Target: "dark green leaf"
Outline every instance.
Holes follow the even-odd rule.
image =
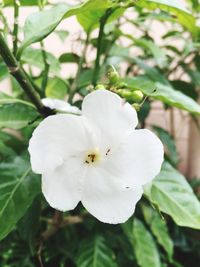
[[[101,236],[96,236],[93,238],[89,238],[83,242],[82,243],[81,245],[79,254],[77,258],[77,267],[117,267],[115,262],[115,258],[114,254],[110,248],[107,245],[104,238]]]
[[[143,204],[142,209],[146,223],[150,226],[152,232],[157,239],[158,242],[163,248],[166,252],[170,261],[172,261],[173,253],[173,243],[171,238],[169,235],[168,228],[166,223],[157,212],[150,207],[144,205]]]
[[[9,232],[13,230],[18,220],[23,216],[35,197],[40,191],[40,180],[38,176],[34,175],[31,171],[30,165],[27,160],[17,157],[13,161],[9,162],[2,162],[0,165],[0,227],[0,239],[3,239]]]

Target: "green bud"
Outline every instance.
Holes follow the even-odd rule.
[[[120,77],[119,74],[114,67],[115,66],[111,66],[110,70],[109,70],[107,75],[109,80],[111,84],[115,84],[119,82]]]
[[[121,82],[117,84],[117,88],[122,89],[124,89],[128,87],[128,84],[124,82]]]
[[[137,112],[140,111],[141,107],[140,104],[136,103],[132,104],[133,108],[135,108],[135,109]]]
[[[95,86],[95,90],[99,90],[106,89],[104,85],[103,84],[99,84]]]
[[[143,98],[143,93],[139,90],[134,91],[130,91],[125,89],[118,89],[117,92],[120,96],[124,98],[128,101],[132,103],[137,102],[141,102],[141,101]]]
[[[143,91],[137,90],[136,90],[132,92],[132,97],[133,101],[137,102],[141,102],[144,96],[142,92]]]

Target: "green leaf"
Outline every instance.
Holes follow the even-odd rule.
[[[127,82],[129,87],[132,88],[141,90],[143,93],[155,99],[157,99],[171,106],[178,107],[176,108],[182,109],[194,114],[200,115],[200,105],[192,99],[181,92],[174,90],[172,86],[165,85],[159,82],[155,82],[150,81],[147,77],[143,76],[139,76],[135,78],[127,78],[126,77],[125,82]]]
[[[6,99],[0,99],[0,128],[5,128],[20,129],[29,125],[27,124],[29,123],[38,117],[38,113],[34,107],[32,107],[32,105],[27,102],[23,101],[17,101],[14,99],[10,99],[4,100]]]
[[[92,0],[94,5],[92,9],[92,5],[87,11],[80,13],[77,15],[77,19],[78,21],[87,33],[90,32],[96,28],[99,27],[99,23],[101,18],[104,14],[109,5],[109,1],[96,0]],[[108,19],[107,23],[109,23],[119,18],[124,13],[125,9],[121,8],[118,8],[112,13]],[[104,3],[108,2],[107,3],[107,4]],[[98,10],[97,8],[98,6]]]
[[[165,68],[168,62],[166,52],[161,48],[153,42],[149,40],[143,39],[142,38],[138,39],[133,38],[131,35],[126,35],[124,36],[131,38],[129,39],[133,40],[135,45],[146,50],[144,51],[149,54],[150,53],[152,54],[157,64],[160,68]]]
[[[152,232],[157,239],[158,242],[163,248],[166,252],[170,261],[172,261],[173,253],[173,243],[171,238],[169,235],[168,228],[166,223],[157,212],[150,207],[143,204],[142,209],[146,223],[150,226]]]
[[[1,81],[8,77],[9,73],[8,74],[8,69],[4,62],[1,62],[0,60],[0,81]]]
[[[15,226],[19,219],[23,216],[35,197],[40,191],[40,181],[39,177],[35,175],[31,172],[31,167],[27,160],[17,157],[11,162],[2,162],[0,165],[0,175],[1,179],[0,190],[0,240],[4,238],[9,232],[13,230]]]
[[[174,1],[168,0],[139,0],[141,1],[137,1],[136,5],[145,8],[152,10],[154,10],[158,8],[163,11],[165,11],[171,13],[176,17],[178,22],[184,26],[186,28],[192,32],[196,31],[195,30],[195,19],[185,7],[184,5],[181,1],[177,0],[172,0]]]
[[[162,142],[166,147],[167,153],[167,157],[168,155],[169,161],[173,164],[171,165],[175,166],[177,165],[179,161],[179,157],[177,152],[175,142],[170,134],[165,130],[159,127],[155,126],[153,126],[154,131],[155,131]]]
[[[52,78],[50,78],[46,87],[45,93],[46,97],[52,98],[63,99],[66,95],[68,91],[69,87],[69,84],[68,86],[67,82],[60,78],[56,77]]]
[[[154,240],[150,232],[149,232],[141,221],[135,218],[134,220],[130,219],[129,221],[122,225],[122,227],[124,231],[131,243],[136,256],[137,262],[140,267],[149,267],[151,266],[156,267],[160,267],[161,265],[159,256],[159,252],[157,248]]]
[[[20,0],[20,5],[23,6],[31,6],[38,5],[38,0]],[[10,6],[13,5],[13,0],[3,0],[3,4],[6,6]]]
[[[160,173],[153,181],[151,186],[151,190],[149,190],[149,185],[145,191],[151,202],[155,204],[162,212],[166,213],[171,216],[176,223],[181,226],[190,227],[196,229],[200,229],[200,203],[196,197],[192,189],[188,183],[185,177],[181,174],[168,163],[163,163],[162,169]]]
[[[21,59],[22,63],[26,63],[32,66],[38,67],[39,69],[44,70],[45,66],[44,65],[43,55],[42,54],[42,50],[40,49],[26,48],[28,49],[25,49],[21,57]],[[49,69],[50,73],[57,74],[57,76],[60,72],[60,64],[59,62],[54,55],[50,53],[45,51],[47,59],[47,63],[48,63],[50,67]]]
[[[34,237],[38,230],[40,225],[41,205],[41,200],[40,195],[33,200],[32,204],[28,209],[25,214],[20,220],[18,223],[17,227],[21,238],[27,242],[32,250],[33,250],[32,245]]]
[[[107,245],[104,238],[101,236],[96,236],[93,238],[89,238],[81,243],[80,250],[79,254],[77,258],[77,267],[117,267],[116,263],[115,262],[115,258],[114,254],[110,248]]]
[[[109,1],[108,0],[104,1],[98,1],[99,5],[97,5],[96,0],[88,0],[82,4],[72,7],[67,6],[69,5],[62,4],[53,6],[52,8],[35,13],[28,16],[25,22],[24,29],[24,39],[18,52],[18,57],[20,57],[24,49],[31,44],[40,41],[49,35],[58,25],[62,20],[74,15],[82,14],[91,10],[96,10],[109,7],[108,5]]]

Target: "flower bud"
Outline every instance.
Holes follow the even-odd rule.
[[[134,107],[136,111],[139,112],[141,108],[140,104],[136,103],[134,103],[133,105],[132,103],[133,109]]]
[[[144,96],[142,92],[143,91],[137,90],[136,90],[132,92],[132,97],[133,101],[137,102],[141,102]]]
[[[107,75],[109,80],[111,84],[117,84],[115,83],[119,82],[120,77],[119,74],[113,66],[112,66]]]
[[[95,86],[95,90],[98,90],[101,89],[99,90],[106,89],[104,85],[103,84],[99,84]]]
[[[117,84],[117,88],[122,89],[124,89],[128,87],[128,84],[124,82],[121,82]]]

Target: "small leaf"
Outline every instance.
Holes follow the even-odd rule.
[[[71,62],[75,63],[79,63],[80,59],[80,58],[77,54],[73,53],[64,53],[66,54],[62,54],[59,58],[59,61],[62,63],[73,63]]]
[[[35,197],[40,191],[40,181],[39,177],[31,172],[31,168],[28,160],[18,157],[16,157],[13,161],[7,162],[2,162],[0,165],[0,175],[1,179],[0,190],[0,240],[4,238],[9,232],[13,230],[15,226],[19,219],[23,216]]]
[[[162,167],[160,174],[153,180],[152,184],[148,185],[145,189],[145,193],[153,204],[155,204],[162,212],[166,213],[171,216],[176,223],[181,226],[190,227],[196,229],[200,229],[200,203],[196,197],[192,189],[188,183],[185,177],[181,174],[168,163],[165,162]]]

